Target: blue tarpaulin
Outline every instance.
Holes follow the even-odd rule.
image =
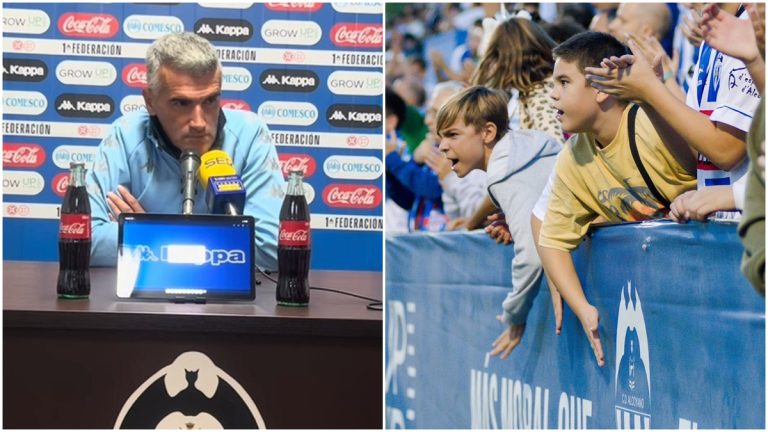
[[[386,348],[386,425],[391,428],[738,428],[765,429],[765,302],[738,270],[742,249],[733,223],[678,224],[655,222],[604,227],[594,230],[573,256],[588,300],[600,311],[600,333],[607,365],[599,368],[576,315],[565,305],[562,334],[557,336],[549,291],[544,280],[530,314],[522,342],[505,361],[487,354],[505,327],[494,318],[501,313],[501,302],[511,288],[512,246],[497,245],[483,233],[412,234],[387,237],[386,253],[387,339]]]

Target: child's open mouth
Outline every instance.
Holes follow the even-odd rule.
[[[460,161],[458,159],[454,159],[448,158],[448,159],[451,163],[451,170],[455,170],[455,168],[456,164]]]
[[[562,118],[563,114],[564,114],[562,110],[557,110],[556,118],[558,121],[562,121]]]

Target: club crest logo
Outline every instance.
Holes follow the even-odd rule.
[[[616,361],[617,367],[615,375],[615,402],[617,429],[650,429],[651,405],[650,365],[648,341],[642,306],[637,288],[633,288],[631,281],[628,281],[626,286],[622,288],[617,323]]]
[[[256,405],[241,385],[225,372],[214,364],[209,357],[199,352],[190,351],[180,355],[169,365],[161,369],[140,386],[129,398],[122,408],[115,424],[115,429],[265,429],[265,424]]]

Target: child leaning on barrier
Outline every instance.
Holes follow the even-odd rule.
[[[546,273],[580,321],[600,366],[605,364],[598,332],[599,313],[587,300],[575,270],[570,252],[577,248],[593,221],[601,215],[608,222],[635,221],[662,217],[667,214],[669,202],[683,192],[696,187],[695,162],[692,153],[669,133],[658,134],[645,111],[637,105],[625,102],[589,86],[584,73],[585,67],[599,65],[603,58],[626,53],[626,47],[606,33],[586,32],[574,36],[555,48],[554,89],[550,95],[564,130],[572,134],[557,160],[552,188],[539,239],[539,253]]]
[[[545,133],[532,130],[510,130],[507,109],[508,98],[504,92],[481,86],[474,86],[454,96],[442,107],[437,116],[436,132],[440,138],[440,149],[451,163],[451,169],[461,178],[476,169],[487,171],[488,192],[495,205],[505,213],[507,225],[514,241],[514,257],[512,263],[512,291],[503,302],[503,315],[497,317],[507,327],[493,344],[493,355],[501,353],[504,359],[518,345],[523,335],[527,316],[538,290],[542,269],[530,228],[530,214],[546,183],[561,147],[560,143],[553,137]]]

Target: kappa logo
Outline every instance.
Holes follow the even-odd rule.
[[[648,339],[640,296],[629,280],[626,286],[622,288],[617,323],[615,394],[616,425],[618,429],[650,429],[651,415],[651,374]]]
[[[253,400],[241,385],[230,375],[215,365],[209,357],[200,352],[190,351],[180,355],[169,365],[162,368],[148,379],[132,394],[123,406],[119,414],[114,427],[118,429],[261,429],[266,428],[263,418]]]
[[[270,69],[266,69],[260,76],[260,81],[263,88],[270,91],[289,92],[311,92],[317,89],[319,85],[319,77],[315,72],[306,70]]]
[[[113,114],[115,105],[113,100],[109,96],[103,95],[91,95],[66,93],[59,96],[56,100],[56,109],[59,114],[66,117],[108,118]]]
[[[217,19],[205,18],[197,21],[194,26],[195,33],[211,41],[220,41],[243,42],[250,40],[253,34],[253,29],[252,24],[244,20],[228,19]]]
[[[3,58],[3,79],[8,81],[29,82],[42,82],[48,75],[48,68],[46,64],[39,60],[17,59],[13,59]]]
[[[381,106],[375,105],[334,104],[329,107],[327,111],[328,122],[333,126],[339,127],[360,128],[380,128],[382,123],[383,117],[381,110]]]

